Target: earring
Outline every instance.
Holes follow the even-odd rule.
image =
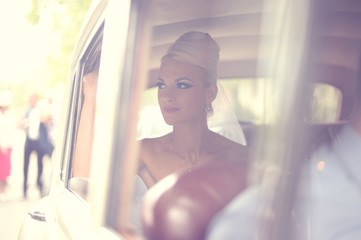
[[[212,111],[212,109],[211,105],[207,105],[205,108],[205,111],[208,113]]]

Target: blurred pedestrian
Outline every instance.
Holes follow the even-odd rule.
[[[10,175],[11,169],[11,154],[13,145],[13,141],[15,130],[15,124],[14,119],[9,110],[8,112],[11,102],[11,91],[5,90],[0,92],[0,201],[3,201],[7,199],[6,194],[7,180]]]
[[[26,138],[24,150],[24,181],[23,190],[24,198],[28,197],[27,196],[27,190],[28,170],[30,158],[30,155],[35,151],[37,155],[38,170],[37,179],[37,186],[42,197],[44,195],[43,188],[42,171],[43,173],[43,157],[47,155],[51,156],[53,148],[51,143],[48,138],[48,134],[47,129],[45,122],[48,118],[44,118],[42,112],[42,108],[41,103],[39,107],[39,96],[36,94],[32,94],[29,99],[29,106],[26,112],[23,122],[23,127],[26,132]]]
[[[50,158],[52,154],[54,148],[53,143],[53,138],[52,133],[54,126],[54,117],[52,113],[53,109],[52,108],[52,99],[50,98],[45,98],[40,100],[39,100],[38,104],[37,104],[40,111],[41,116],[40,120],[39,133],[40,148],[43,152],[45,156],[46,155]]]

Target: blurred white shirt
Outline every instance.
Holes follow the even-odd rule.
[[[39,128],[40,124],[41,114],[38,108],[32,108],[29,113],[28,115],[27,122],[27,134],[30,140],[37,140],[39,137]]]
[[[305,180],[306,195],[298,201],[300,214],[302,214],[303,224],[308,232],[309,240],[361,240],[361,137],[349,124],[343,128],[335,141],[330,145],[321,146],[313,155],[309,167],[306,171]]]

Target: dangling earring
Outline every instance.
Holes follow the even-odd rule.
[[[212,111],[212,109],[211,105],[207,105],[205,108],[205,111],[208,113]]]

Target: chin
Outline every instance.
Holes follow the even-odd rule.
[[[176,123],[175,119],[168,118],[164,117],[164,120],[166,124],[172,126]]]
[[[169,125],[173,126],[175,122],[176,123],[178,120],[179,119],[175,116],[173,115],[175,114],[170,114],[164,113],[163,111],[161,112],[164,120],[167,125]]]

